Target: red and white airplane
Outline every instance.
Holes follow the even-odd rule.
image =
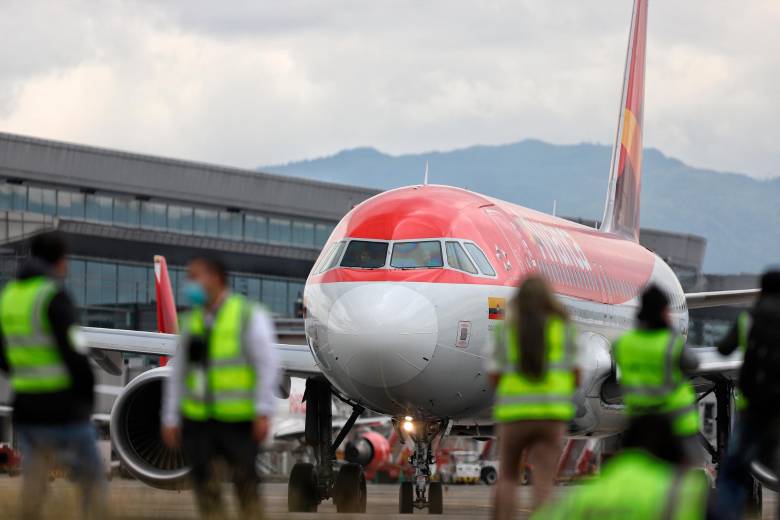
[[[402,514],[426,507],[434,514],[442,511],[441,484],[429,482],[429,469],[433,460],[432,443],[437,436],[456,433],[482,435],[490,432],[491,393],[485,373],[488,335],[518,283],[532,272],[545,275],[569,310],[580,332],[582,385],[577,397],[577,416],[571,427],[575,433],[614,432],[621,428],[622,407],[614,380],[610,342],[633,324],[638,294],[651,283],[663,287],[672,302],[674,326],[686,334],[689,308],[750,302],[756,291],[686,294],[668,264],[638,243],[646,32],[648,0],[635,0],[621,104],[604,217],[600,229],[594,229],[463,189],[425,184],[388,191],[359,204],[338,224],[308,278],[304,294],[308,347],[278,345],[285,376],[306,378],[306,440],[317,448],[317,464],[297,464],[291,474],[288,503],[292,511],[315,511],[322,499],[333,498],[340,511],[365,511],[365,479],[359,465],[349,464],[335,471],[335,451],[364,408],[394,417],[399,430],[414,441],[415,482],[402,484],[399,503]],[[166,451],[158,437],[160,387],[170,368],[160,367],[131,383],[115,404],[111,417],[113,442],[126,465],[149,484],[165,487],[179,482],[186,471],[180,458]],[[87,328],[86,335],[93,350],[173,355],[176,339],[173,335]],[[721,359],[710,350],[701,350],[701,374],[727,383],[741,363],[737,357]],[[333,441],[332,392],[354,407],[354,412]],[[722,401],[730,398],[728,383],[717,392]],[[352,460],[366,461],[366,442]],[[721,406],[722,426],[727,427],[728,403]]]

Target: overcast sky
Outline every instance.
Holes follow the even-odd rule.
[[[0,0],[0,130],[160,155],[248,167],[327,155],[348,147],[373,146],[392,154],[451,149],[476,144],[499,144],[531,137],[558,143],[598,142],[611,144],[616,121],[631,5],[631,0],[364,0],[128,1]],[[780,175],[780,148],[777,122],[780,111],[780,3],[776,0],[652,0],[650,5],[645,142],[692,165],[742,172],[761,177]]]

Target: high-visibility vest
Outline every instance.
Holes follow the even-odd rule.
[[[752,318],[749,312],[743,311],[739,314],[737,322],[738,342],[738,347],[743,355],[743,359],[748,347],[749,335],[752,324]],[[737,388],[734,393],[736,410],[743,411],[748,407],[748,401],[742,392]]]
[[[530,378],[519,371],[518,366],[522,347],[519,340],[516,327],[499,324],[494,331],[497,348],[504,348],[506,353],[506,365],[503,369],[497,389],[493,415],[496,422],[509,422],[521,420],[555,420],[570,421],[574,416],[573,396],[575,391],[575,380],[573,372],[575,353],[568,347],[574,343],[567,338],[572,333],[567,327],[563,320],[557,317],[551,317],[546,320],[544,336],[547,360],[547,370],[539,380]]]
[[[226,422],[251,421],[255,416],[254,390],[257,383],[257,376],[245,353],[243,341],[246,324],[254,308],[242,295],[229,295],[216,314],[212,328],[207,331],[203,309],[195,308],[185,320],[184,335],[188,339],[181,359],[177,361],[187,363],[183,396],[181,402],[181,412],[184,418],[195,421],[205,421],[211,419]],[[186,345],[193,339],[199,339],[206,344],[206,361],[202,364],[190,362]]]
[[[0,322],[6,345],[6,357],[11,370],[11,385],[16,394],[37,394],[63,391],[71,388],[71,377],[63,361],[52,333],[47,313],[49,304],[59,288],[57,282],[44,276],[38,276],[20,280],[14,280],[7,283],[0,296]]]
[[[675,434],[682,436],[695,435],[699,430],[699,422],[696,395],[691,384],[680,369],[679,364],[684,346],[684,338],[666,329],[659,330],[636,330],[629,332],[619,339],[614,348],[615,359],[617,364],[619,381],[623,391],[624,401],[629,415],[634,416],[649,413],[664,413],[670,416]]]
[[[702,470],[681,469],[639,450],[628,450],[614,457],[604,465],[601,476],[574,488],[560,499],[541,509],[532,516],[532,520],[564,520],[575,519],[630,520],[665,519],[672,520],[703,520],[706,516],[708,492],[708,482]]]

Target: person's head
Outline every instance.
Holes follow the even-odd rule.
[[[665,293],[656,285],[650,285],[644,292],[641,297],[641,305],[637,315],[637,319],[640,325],[646,328],[653,329],[668,328],[670,325],[669,304],[669,300]]]
[[[761,295],[764,296],[780,297],[780,269],[773,269],[765,272],[761,279]]]
[[[63,278],[67,275],[67,257],[68,249],[67,244],[63,236],[59,232],[53,231],[37,235],[32,238],[30,246],[30,252],[32,257],[47,265],[56,276]]]
[[[672,423],[668,416],[651,414],[632,418],[623,436],[623,447],[629,449],[640,449],[658,458],[675,465],[682,465],[685,460],[685,454],[680,442],[674,433]]]
[[[214,303],[223,293],[227,287],[228,278],[226,266],[219,258],[207,256],[200,256],[191,260],[187,270],[188,284],[186,288],[187,297],[192,305],[204,305]]]
[[[510,322],[516,329],[518,339],[521,345],[518,370],[522,373],[533,378],[544,376],[546,361],[545,328],[548,316],[557,316],[565,320],[568,319],[566,311],[557,299],[549,285],[541,276],[533,275],[525,279],[521,284],[516,294],[510,302]]]

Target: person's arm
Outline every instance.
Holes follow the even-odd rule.
[[[70,298],[64,290],[60,290],[52,298],[49,304],[47,313],[52,334],[61,357],[71,377],[73,392],[91,405],[94,403],[94,375],[86,354],[86,345],[82,343],[76,321],[74,308]]]
[[[488,349],[491,355],[486,358],[485,367],[488,377],[489,382],[494,390],[498,385],[501,375],[506,365],[506,347],[502,342],[497,339],[498,334],[502,334],[503,328],[503,324],[496,324],[496,330],[488,331]]]
[[[734,323],[730,328],[728,332],[717,345],[719,353],[725,356],[732,354],[739,346],[739,331],[738,324]]]
[[[274,398],[276,388],[279,382],[279,373],[280,369],[278,355],[274,346],[276,341],[276,334],[273,322],[263,310],[257,308],[251,316],[246,335],[246,345],[249,362],[253,365],[259,384],[256,385],[254,398],[256,416],[271,418],[274,413],[276,404]]]
[[[683,373],[687,375],[691,375],[698,369],[699,365],[699,360],[695,353],[686,345],[681,352],[680,361],[680,368]]]
[[[0,371],[7,374],[10,372],[10,367],[6,358],[5,353],[5,341],[4,336],[2,332],[2,327],[0,323]]]
[[[181,425],[180,402],[183,391],[186,363],[184,357],[184,341],[186,341],[184,336],[180,336],[179,344],[177,347],[177,352],[169,364],[171,368],[169,377],[165,379],[163,390],[163,395],[161,409],[161,423],[163,427],[170,427],[175,428]]]

